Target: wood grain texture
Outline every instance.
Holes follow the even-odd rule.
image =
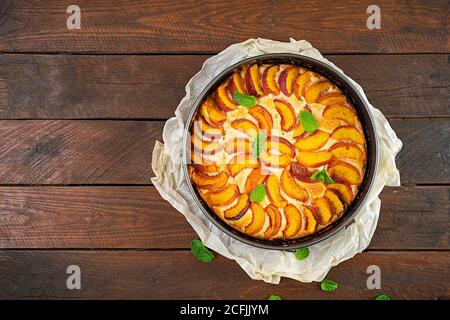
[[[1,1],[0,8],[2,19],[0,26],[0,52],[105,52],[109,53],[174,52],[206,52],[219,51],[233,43],[259,37],[285,41],[290,38],[306,39],[323,52],[335,52],[394,53],[403,52],[449,52],[446,14],[449,2],[443,1],[420,1],[394,2],[381,0],[376,3],[381,9],[381,30],[369,30],[366,25],[368,6],[374,3],[368,0],[356,1],[343,5],[333,0],[319,1],[314,0],[264,1],[251,0],[244,3],[238,0],[222,1],[125,1],[95,1],[81,0],[76,3],[81,9],[81,30],[67,30],[66,23],[68,2],[63,0],[21,1]]]
[[[212,264],[204,264],[198,261],[187,251],[154,252],[150,251],[92,252],[86,251],[24,251],[0,251],[0,299],[23,298],[33,299],[40,298],[53,299],[57,298],[146,299],[248,299],[265,300],[269,294],[277,294],[288,300],[295,299],[372,299],[379,294],[387,293],[394,299],[450,299],[450,288],[444,284],[449,282],[450,252],[376,252],[362,253],[332,269],[327,277],[338,282],[340,286],[334,293],[320,291],[318,283],[302,283],[284,278],[279,285],[272,285],[250,279],[234,262],[219,256]],[[81,290],[67,290],[66,285],[66,267],[75,264],[81,268]],[[380,267],[382,275],[382,290],[368,290],[366,284],[368,276],[366,268],[372,264]]]
[[[189,241],[198,237],[183,216],[162,199],[153,186],[118,187],[0,187],[0,248],[43,248],[60,249],[83,248],[108,248],[165,249],[189,248]],[[382,194],[382,209],[376,232],[369,249],[450,249],[450,221],[448,213],[450,209],[450,187],[410,187],[386,188]]]
[[[107,118],[124,119],[142,118],[165,119],[172,117],[179,102],[185,93],[185,86],[190,78],[201,69],[202,64],[209,56],[175,55],[151,56],[33,55],[0,54],[0,119],[103,119]],[[450,73],[448,55],[328,55],[327,58],[341,68],[363,87],[371,103],[382,111],[387,117],[436,116],[450,116],[448,105],[448,96]]]
[[[161,140],[164,121],[91,121],[43,120],[15,121],[3,120],[0,124],[0,184],[149,184],[151,173],[150,163],[154,140]],[[433,183],[449,183],[449,153],[450,120],[446,119],[410,119],[406,120],[392,119],[390,123],[404,145],[397,158],[397,162],[401,175],[402,183],[412,184]]]

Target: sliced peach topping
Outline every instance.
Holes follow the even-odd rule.
[[[266,230],[265,233],[265,237],[269,238],[273,237],[277,235],[281,227],[282,221],[282,217],[280,212],[277,207],[276,207],[272,205],[268,205],[265,209],[269,217],[269,222],[270,222],[269,226]]]
[[[288,204],[286,200],[283,197],[280,192],[280,187],[278,179],[279,178],[275,175],[270,175],[266,180],[265,185],[266,183],[266,188],[267,194],[271,203],[275,206],[279,208],[283,208]]]
[[[336,177],[343,180],[348,182],[349,184],[353,184],[357,185],[359,184],[361,180],[361,176],[360,175],[359,170],[349,163],[348,163],[344,161],[337,160],[330,164],[329,169],[328,167],[328,172],[332,177]]]
[[[239,194],[239,190],[236,184],[230,184],[228,185],[222,189],[205,193],[205,199],[208,204],[212,206],[225,206],[229,205],[237,198]]]
[[[219,174],[211,176],[200,172],[196,170],[193,170],[192,173],[191,178],[194,184],[198,187],[204,189],[212,190],[216,190],[221,188],[225,186],[228,181],[229,175],[225,172],[220,172]]]
[[[305,133],[305,130],[301,124],[300,120],[299,122],[298,120],[297,123],[293,133],[293,138],[296,138],[300,136]]]
[[[349,124],[354,125],[356,124],[357,118],[356,114],[354,112],[349,106],[341,104],[331,104],[326,107],[323,111],[323,117],[328,120],[337,119],[343,120]]]
[[[261,86],[261,75],[259,70],[259,66],[256,64],[254,64],[248,68],[247,69],[245,75],[245,82],[247,90],[249,94],[257,97],[263,95],[263,90]]]
[[[313,233],[316,230],[317,222],[315,218],[315,215],[317,215],[317,210],[315,207],[311,206],[303,206],[302,208],[302,212],[305,219],[305,225],[304,230],[309,234]]]
[[[259,130],[258,126],[253,122],[247,119],[236,119],[231,122],[231,127],[247,134],[251,137],[255,137]]]
[[[281,153],[285,153],[290,155],[293,156],[295,152],[295,148],[294,147],[287,139],[281,137],[273,136],[272,136],[267,138],[266,145],[267,150],[273,149],[277,150]]]
[[[273,126],[273,120],[271,114],[263,107],[258,105],[253,107],[252,107],[249,112],[251,116],[255,118],[258,122],[259,128],[265,130],[266,130],[268,134]]]
[[[282,93],[286,96],[291,96],[293,92],[294,82],[297,77],[299,72],[298,68],[292,66],[288,66],[286,69],[281,72],[278,82],[279,82],[279,87]]]
[[[247,153],[247,154],[251,152],[251,144],[250,140],[246,138],[236,137],[226,141],[225,146],[225,150],[228,154],[241,153]]]
[[[217,105],[223,112],[227,112],[235,110],[238,107],[230,97],[229,98],[227,87],[227,83],[224,83],[220,85],[216,91],[215,96],[215,101]]]
[[[266,165],[272,167],[280,168],[288,166],[291,162],[292,161],[292,157],[290,154],[284,153],[277,154],[272,151],[264,149],[261,153],[260,158],[261,161]]]
[[[342,200],[343,200],[345,204],[349,205],[351,202],[353,198],[353,193],[350,185],[345,181],[339,181],[338,183],[330,184],[326,188],[337,192]],[[334,178],[335,182],[336,182],[337,178]]]
[[[206,174],[212,174],[218,172],[219,169],[218,166],[214,163],[210,164],[194,164],[194,168],[200,172]]]
[[[310,71],[306,71],[299,76],[297,78],[294,85],[294,90],[295,94],[300,101],[301,97],[305,95],[305,90],[308,86],[310,82],[312,73]]]
[[[264,175],[262,170],[261,167],[258,167],[253,169],[247,177],[245,184],[245,192],[249,193],[258,185],[264,183],[264,182],[268,175]]]
[[[262,230],[263,227],[265,222],[266,217],[266,213],[264,209],[259,203],[253,202],[252,202],[250,206],[250,208],[253,214],[253,219],[251,223],[246,227],[245,232],[248,234],[252,235],[257,233]]]
[[[299,150],[304,151],[313,151],[319,149],[324,146],[327,142],[330,136],[327,132],[319,130],[317,130],[311,134],[304,134],[306,135],[300,137],[295,144],[295,145]]]
[[[228,90],[232,98],[234,95],[234,93],[236,90],[241,93],[246,93],[244,87],[244,83],[242,78],[240,72],[234,72],[229,81],[228,86]]]
[[[279,89],[278,85],[276,81],[276,75],[279,69],[279,65],[272,65],[274,66],[267,67],[264,71],[262,77],[262,84],[263,90],[265,94],[273,94],[278,95],[279,93]]]
[[[200,133],[201,131],[202,136],[211,139],[217,139],[222,137],[224,132],[224,131],[223,127],[215,127],[208,124],[202,116],[198,116],[200,117],[197,117],[193,125],[198,127],[193,129],[195,130],[199,130]]]
[[[302,165],[306,167],[313,167],[311,168],[319,167],[328,163],[332,161],[333,155],[331,152],[327,151],[319,151],[313,152],[305,151],[301,151],[297,156],[297,161]]]
[[[340,199],[338,191],[334,189],[327,188],[324,194],[324,197],[327,198],[331,205],[335,214],[339,215],[343,212],[345,208],[344,204]]]
[[[308,193],[305,188],[301,187],[295,180],[292,176],[290,172],[290,168],[286,167],[282,172],[282,173],[280,177],[281,188],[289,197],[302,201],[306,201],[308,198]]]
[[[356,144],[347,142],[340,142],[336,143],[329,149],[333,154],[336,159],[353,159],[358,161],[362,161],[364,158],[364,153]]]
[[[229,162],[227,165],[227,170],[232,177],[234,177],[238,174],[243,170],[249,168],[258,168],[259,164],[257,160],[252,157],[248,154],[236,154]]]
[[[305,98],[308,104],[309,103],[313,103],[317,102],[317,101],[322,94],[334,86],[331,82],[324,80],[322,81],[318,81],[309,86],[305,93]]]
[[[275,99],[274,102],[275,108],[280,115],[281,121],[281,127],[283,131],[288,132],[286,131],[291,131],[295,126],[297,121],[295,111],[291,104],[289,102],[279,99]]]
[[[356,127],[349,125],[345,125],[337,128],[332,132],[331,137],[336,140],[343,140],[352,141],[361,145],[365,144],[364,136],[363,135]]]
[[[320,224],[324,225],[328,223],[333,215],[333,210],[330,203],[328,199],[324,197],[319,197],[321,198],[317,198],[312,201],[313,205],[317,208],[318,214],[316,218]]]
[[[221,151],[222,151],[222,146],[216,142],[214,141],[209,141],[201,140],[198,136],[197,134],[191,134],[191,142],[193,146],[196,151],[197,152],[204,155],[210,155],[215,154]]]
[[[338,92],[331,92],[321,95],[317,101],[319,103],[326,106],[333,104],[345,104],[347,103],[347,99],[346,98],[342,93]]]
[[[250,206],[250,202],[248,194],[245,193],[241,194],[237,197],[237,203],[232,207],[224,211],[224,217],[229,220],[237,220],[244,216],[245,212],[246,213]]]
[[[200,108],[200,113],[209,124],[213,126],[218,126],[216,127],[222,126],[226,119],[226,114],[221,110],[217,107],[214,101],[211,97],[208,97],[203,103],[201,107]]]
[[[305,167],[304,167],[297,162],[292,162],[290,170],[290,174],[296,179],[303,182],[308,183],[314,183],[317,181],[312,180],[311,177],[312,173]]]
[[[292,204],[288,204],[284,209],[284,213],[286,218],[286,226],[284,231],[284,235],[286,238],[290,238],[296,235],[299,231],[302,225],[302,217],[299,210],[293,205]]]

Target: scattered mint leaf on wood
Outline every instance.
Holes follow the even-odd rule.
[[[265,132],[261,131],[259,131],[255,139],[252,144],[252,154],[254,158],[258,158],[260,156],[263,149],[264,145],[266,141],[266,136]]]
[[[261,202],[264,198],[266,194],[266,190],[264,185],[263,184],[259,184],[253,189],[250,195],[250,200],[256,202]]]
[[[321,290],[326,291],[333,291],[337,289],[338,287],[338,283],[332,280],[326,279],[324,279],[321,283]]]
[[[282,300],[282,298],[280,296],[276,295],[268,295],[270,296],[266,299],[269,300]]]
[[[305,130],[306,132],[311,133],[318,129],[318,124],[311,112],[307,111],[301,111],[300,114],[300,120],[301,124]]]
[[[374,300],[391,300],[391,297],[389,295],[385,294],[380,294],[382,295],[378,295],[377,298],[376,296]]]
[[[322,182],[326,182],[329,184],[333,184],[335,183],[331,177],[329,175],[326,170],[327,169],[322,169],[313,173],[310,178],[314,180],[319,180]]]
[[[237,90],[236,89],[233,95],[234,100],[240,105],[245,107],[250,108],[256,105],[257,104],[256,97],[254,96],[250,96],[242,93]]]
[[[295,251],[295,257],[299,260],[303,260],[307,258],[309,256],[310,252],[308,247],[303,247],[305,248],[300,248]]]
[[[200,240],[196,239],[195,239],[190,242],[191,247],[191,251],[194,256],[199,260],[205,263],[209,263],[213,261],[215,257],[213,253],[207,248],[205,246]]]

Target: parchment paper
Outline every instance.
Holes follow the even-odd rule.
[[[384,186],[400,186],[400,177],[395,162],[395,157],[402,147],[402,143],[397,137],[383,114],[369,103],[371,111],[375,119],[380,151],[379,168],[372,190],[364,207],[357,216],[353,224],[329,239],[310,247],[310,255],[307,259],[300,261],[296,259],[293,253],[255,248],[245,244],[228,236],[213,225],[196,206],[188,191],[181,165],[182,153],[182,139],[184,123],[195,100],[205,86],[224,69],[242,59],[266,53],[294,53],[312,57],[328,64],[343,73],[339,68],[325,58],[305,40],[297,41],[291,38],[289,42],[280,42],[263,39],[250,39],[244,42],[232,45],[217,55],[206,60],[202,68],[187,84],[185,97],[181,101],[173,117],[166,122],[163,134],[163,144],[157,141],[153,150],[152,165],[155,176],[152,181],[162,197],[166,200],[186,218],[206,246],[218,253],[237,262],[251,278],[277,284],[282,277],[288,277],[302,282],[321,281],[331,268],[361,252],[368,246],[376,228],[379,215],[381,202],[378,196]],[[364,99],[368,102],[361,87],[350,79],[361,93]]]

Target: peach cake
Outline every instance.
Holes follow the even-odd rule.
[[[262,239],[293,239],[310,235],[326,227],[338,219],[352,202],[360,186],[365,169],[366,159],[366,143],[361,124],[356,112],[344,93],[330,80],[310,70],[287,64],[253,65],[243,66],[237,70],[206,98],[195,115],[190,131],[191,158],[188,167],[190,178],[200,196],[215,214],[232,227],[248,235]]]

